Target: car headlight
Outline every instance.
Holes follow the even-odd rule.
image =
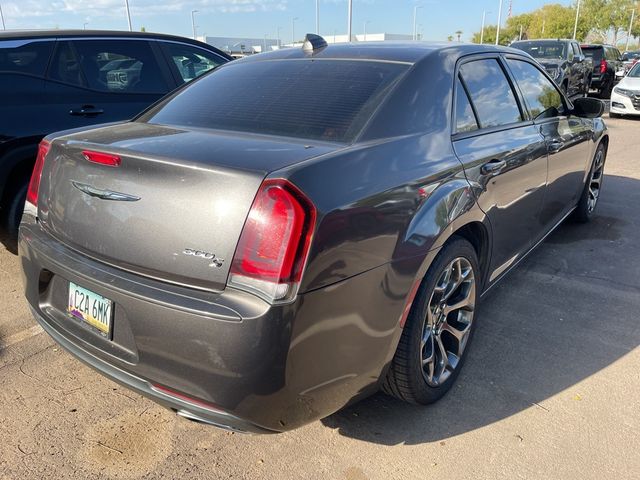
[[[629,97],[633,97],[636,93],[636,92],[618,87],[616,87],[612,90],[617,94]]]
[[[554,68],[549,68],[551,69],[547,69],[547,73],[555,80],[555,79],[559,78],[561,71],[560,69]]]

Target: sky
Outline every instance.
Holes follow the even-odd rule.
[[[279,26],[282,42],[290,42],[292,34],[292,19],[297,17],[295,24],[296,39],[300,39],[308,32],[315,32],[315,0],[129,0],[133,29],[138,31],[143,26],[149,31],[191,36],[191,10],[199,10],[195,15],[198,35],[239,37],[276,38]],[[457,30],[463,31],[462,39],[469,40],[473,33],[480,30],[483,11],[487,11],[487,24],[496,23],[500,0],[353,0],[353,34],[361,34],[367,21],[367,33],[389,33],[412,34],[414,5],[420,6],[417,16],[418,30],[426,40],[445,40]],[[7,29],[40,28],[80,29],[87,23],[86,29],[128,29],[124,0],[0,0]],[[320,33],[327,36],[345,34],[347,27],[347,0],[320,0]],[[512,0],[512,11],[514,15],[533,10],[547,3],[572,4],[571,0]],[[507,14],[509,0],[503,0],[503,20]]]

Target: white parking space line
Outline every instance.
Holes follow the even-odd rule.
[[[15,344],[37,335],[43,333],[42,326],[36,325],[9,336],[3,339],[0,338],[0,350],[5,349]]]

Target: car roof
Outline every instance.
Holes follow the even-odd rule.
[[[386,41],[382,42],[359,42],[335,44],[331,44],[324,48],[319,49],[312,54],[303,50],[302,46],[293,48],[285,48],[271,52],[250,56],[234,61],[234,63],[240,63],[256,61],[305,59],[305,58],[347,60],[361,60],[395,62],[413,64],[438,52],[453,56],[460,56],[481,53],[511,53],[523,55],[522,51],[502,46],[447,42],[431,42],[417,41],[413,42],[397,41]]]
[[[527,43],[551,42],[577,42],[576,40],[561,38],[554,39],[548,38],[544,39],[534,39],[520,40],[512,42],[512,44]]]
[[[95,37],[102,38],[107,37],[130,38],[142,38],[175,41],[192,44],[201,47],[206,47],[212,50],[220,51],[214,47],[205,43],[188,38],[175,35],[149,32],[136,32],[113,30],[61,30],[56,29],[52,30],[14,30],[0,31],[0,40],[36,39],[47,38],[90,38]]]

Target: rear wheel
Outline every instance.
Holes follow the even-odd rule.
[[[600,144],[597,148],[587,182],[574,213],[574,217],[578,222],[585,223],[590,221],[593,216],[598,203],[601,191],[604,173],[604,169],[606,158],[606,153],[604,145]]]
[[[479,295],[480,274],[475,248],[463,238],[455,237],[443,247],[428,271],[407,320],[396,353],[382,385],[385,392],[407,402],[419,404],[433,403],[444,395],[451,387],[458,375],[464,361],[473,332],[476,302]]]

